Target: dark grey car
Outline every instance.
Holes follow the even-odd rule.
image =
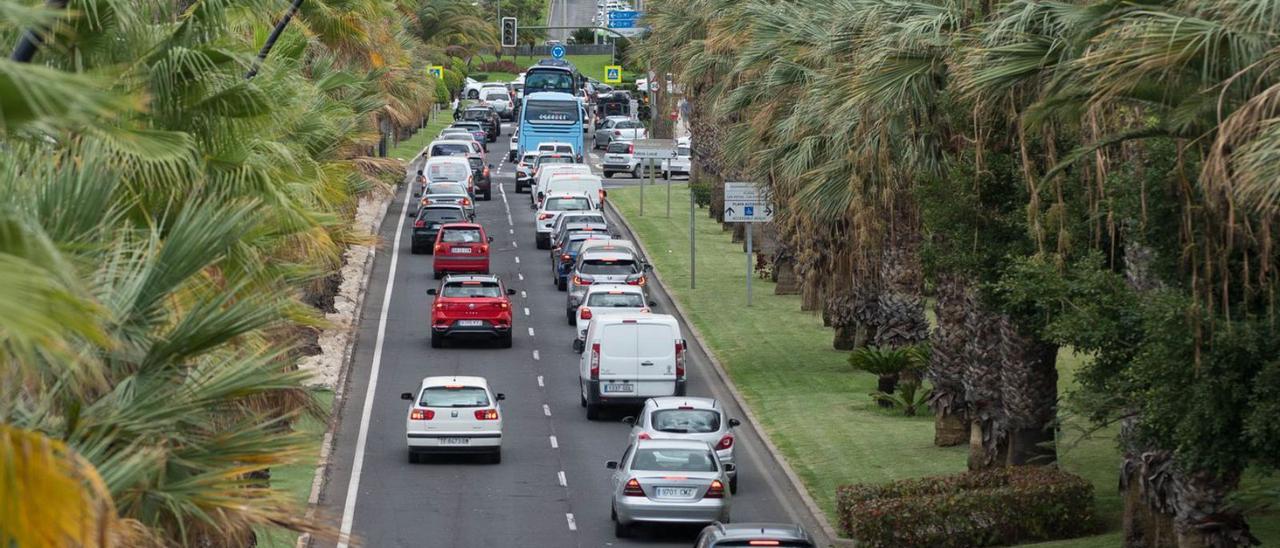
[[[801,526],[793,524],[767,523],[738,523],[734,524],[714,523],[703,529],[694,546],[700,548],[760,546],[774,546],[786,548],[816,548],[816,542]]]

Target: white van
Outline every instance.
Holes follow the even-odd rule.
[[[538,188],[538,193],[554,194],[567,192],[576,193],[583,193],[593,197],[597,208],[601,208],[606,194],[601,180],[598,176],[575,173],[558,173],[550,176],[543,185]]]
[[[588,164],[552,164],[544,166],[535,174],[529,186],[531,203],[532,207],[537,207],[539,200],[539,191],[543,188],[539,185],[545,185],[551,176],[570,173],[589,176],[593,174]]]
[[[652,397],[667,396],[684,396],[686,392],[686,343],[682,336],[678,321],[672,315],[640,313],[603,316],[592,320],[582,341],[575,341],[575,350],[581,353],[579,372],[581,404],[585,407],[588,420],[597,420],[603,405],[637,405]]]

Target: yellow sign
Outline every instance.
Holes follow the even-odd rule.
[[[443,66],[429,66],[427,69],[427,74],[438,79],[443,79]]]
[[[604,82],[611,84],[618,84],[622,82],[622,66],[610,65],[612,66],[605,66],[605,75]]]

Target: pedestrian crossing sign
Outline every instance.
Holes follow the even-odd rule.
[[[427,70],[428,74],[429,75],[437,79],[442,79],[443,75],[443,66],[429,66]]]
[[[618,84],[622,82],[621,72],[622,66],[611,65],[605,67],[605,75],[604,82],[612,84]]]

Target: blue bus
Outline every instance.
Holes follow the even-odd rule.
[[[532,91],[527,86],[520,114],[518,146],[519,151],[518,158],[531,149],[536,151],[539,144],[546,142],[559,142],[572,144],[580,163],[582,159],[584,142],[584,108],[578,98],[573,94],[560,92]]]

